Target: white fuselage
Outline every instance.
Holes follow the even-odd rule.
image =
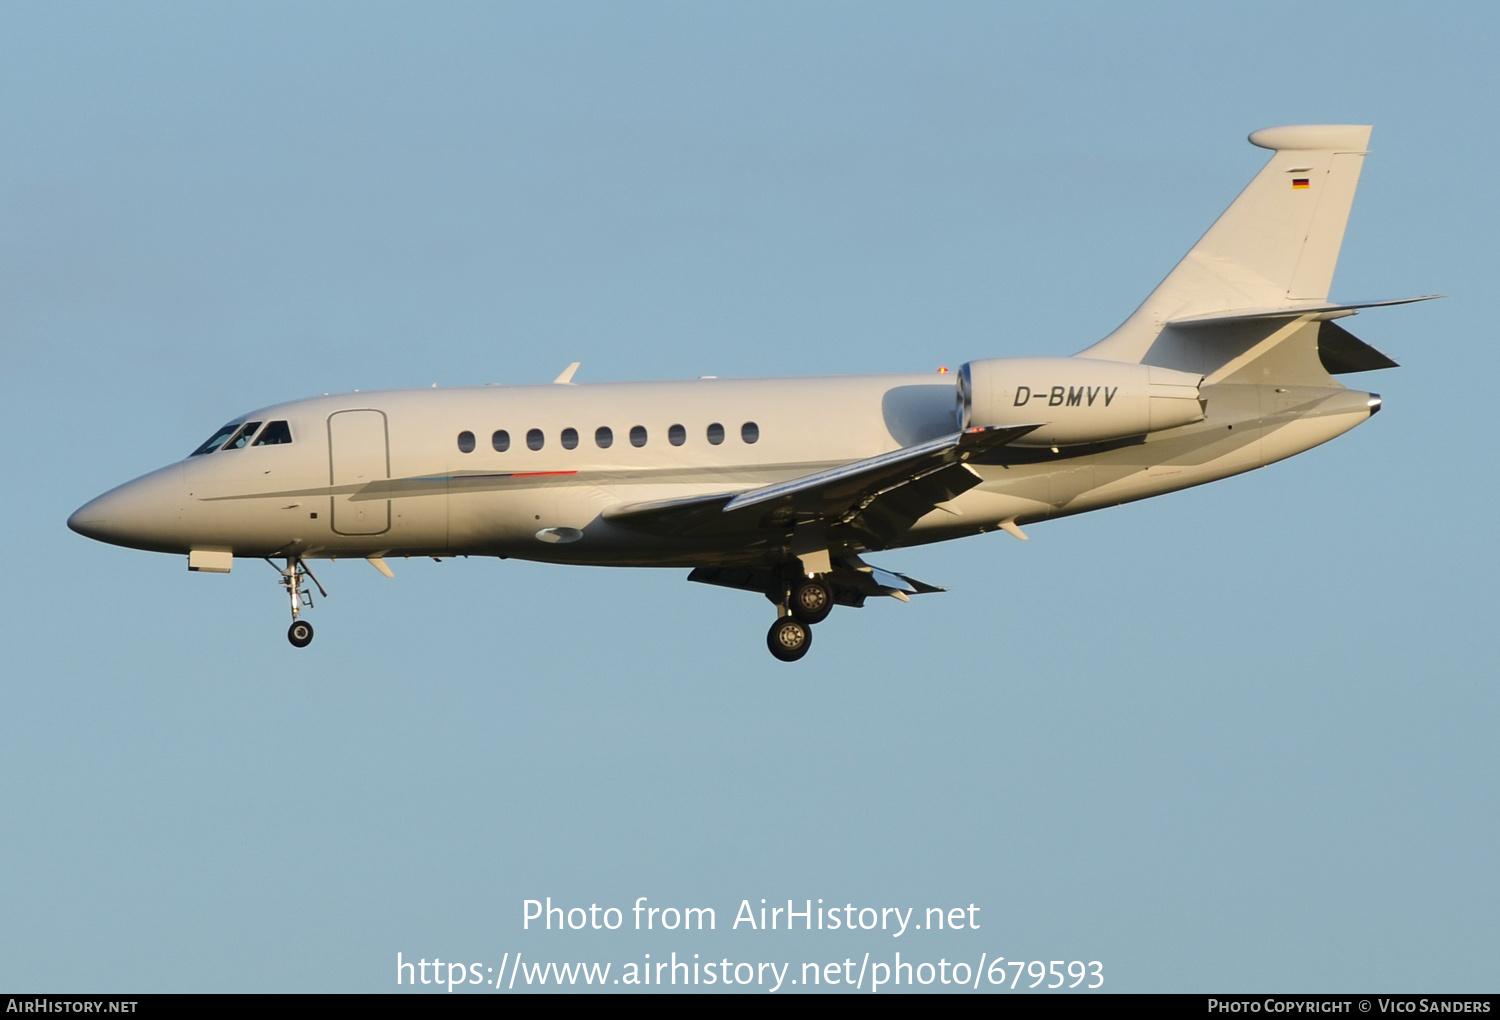
[[[604,517],[610,507],[754,488],[932,440],[959,428],[953,376],[936,374],[401,390],[319,397],[263,408],[240,421],[287,421],[293,441],[196,455],[106,493],[72,515],[74,529],[108,542],[165,552],[212,550],[247,556],[493,555],[571,563],[680,566],[774,562],[787,556],[784,542],[679,538],[625,528]],[[1236,385],[1208,387],[1206,419],[1110,448],[1041,449],[977,468],[985,481],[923,517],[893,545],[919,544],[1111,505],[1221,478],[1300,452],[1363,422],[1373,410],[1367,394],[1345,388]],[[595,441],[601,427],[613,436],[607,448]],[[502,430],[509,440],[503,452],[491,440]],[[533,429],[542,436],[539,450],[527,443]],[[564,445],[565,429],[577,434],[572,449]]]

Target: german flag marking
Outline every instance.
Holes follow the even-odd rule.
[[[1294,178],[1292,181],[1292,186],[1294,190],[1307,189],[1310,187],[1310,179],[1306,178]]]

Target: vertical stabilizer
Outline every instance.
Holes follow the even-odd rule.
[[[1263,129],[1248,136],[1252,144],[1275,151],[1268,163],[1131,317],[1109,336],[1081,354],[1086,357],[1139,363],[1167,321],[1192,316],[1326,304],[1371,129],[1360,125],[1299,125]]]

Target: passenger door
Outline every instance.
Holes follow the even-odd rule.
[[[328,420],[331,479],[332,486],[366,486],[389,478],[389,456],[386,415],[373,409],[340,411],[330,415]],[[336,492],[332,497],[331,530],[341,535],[378,535],[390,529],[390,499],[371,498],[359,490],[350,492]]]

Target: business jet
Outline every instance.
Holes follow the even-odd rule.
[[[313,560],[362,557],[389,578],[391,558],[489,556],[574,564],[688,569],[690,581],[759,593],[776,607],[767,642],[776,659],[795,662],[809,651],[813,629],[837,606],[860,607],[873,596],[900,600],[944,590],[867,561],[875,553],[998,531],[1025,540],[1024,525],[1151,497],[1262,467],[1332,439],[1379,412],[1380,396],[1342,386],[1334,377],[1396,365],[1336,323],[1362,309],[1428,299],[1331,302],[1330,286],[1371,130],[1367,125],[1296,125],[1257,130],[1248,141],[1274,153],[1262,170],[1146,300],[1114,332],[1072,357],[982,358],[935,374],[575,384],[573,363],[552,384],[364,392],[291,401],[237,416],[184,459],[100,495],[68,518],[70,529],[98,541],[187,557],[189,571],[228,572],[237,558],[264,558],[277,570],[291,609],[290,643],[305,648],[314,632],[302,615],[325,590],[309,567]]]

